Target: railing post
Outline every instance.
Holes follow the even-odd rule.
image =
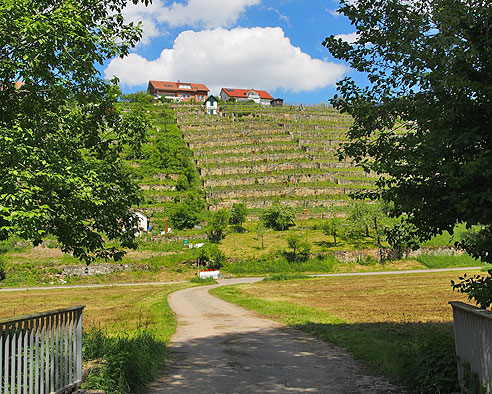
[[[82,379],[82,310],[76,312],[77,317],[76,320],[77,329],[76,336],[77,351],[76,354],[76,380],[81,381]]]

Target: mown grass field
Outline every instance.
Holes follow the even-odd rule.
[[[109,334],[129,333],[139,329],[147,329],[157,333],[160,339],[167,341],[174,332],[175,328],[174,316],[167,303],[167,296],[172,292],[190,286],[187,282],[173,285],[88,288],[33,290],[0,292],[0,319],[29,314],[79,305],[87,305],[83,312],[84,330],[92,327],[101,328]]]
[[[466,301],[466,297],[451,290],[450,281],[459,277],[463,272],[450,272],[350,277],[339,277],[261,282],[254,284],[213,289],[213,294],[291,326],[310,333],[324,340],[343,346],[378,372],[385,374],[397,381],[421,392],[440,393],[453,392],[457,388],[456,365],[452,324],[452,311],[447,301],[453,300]]]

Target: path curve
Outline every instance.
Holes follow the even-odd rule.
[[[219,285],[184,289],[171,294],[168,302],[177,315],[178,328],[169,345],[170,352],[168,366],[163,377],[151,385],[150,393],[215,393],[293,393],[297,392],[345,394],[404,393],[404,389],[390,384],[386,379],[373,375],[342,348],[323,342],[303,333],[216,298],[208,293],[209,288],[239,283],[251,283],[258,280],[256,277],[232,280],[221,280]]]

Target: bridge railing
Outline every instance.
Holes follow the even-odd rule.
[[[456,352],[458,359],[458,373],[459,379],[462,384],[466,384],[465,379],[466,370],[468,367],[470,372],[476,374],[479,380],[479,384],[485,386],[487,394],[492,392],[492,312],[485,310],[461,302],[449,301],[453,309],[453,319],[455,336]]]
[[[71,308],[55,310],[32,315],[0,320],[0,394],[41,394],[69,392],[76,389],[80,384],[82,379],[82,312],[85,306],[79,306]]]

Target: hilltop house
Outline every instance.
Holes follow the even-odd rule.
[[[234,99],[237,101],[241,101],[246,102],[251,100],[257,103],[265,105],[270,105],[273,98],[268,92],[262,90],[250,89],[249,90],[241,89],[222,88],[220,94],[220,98],[225,101],[232,99]]]
[[[147,92],[156,98],[164,97],[174,101],[190,101],[192,98],[196,101],[205,101],[208,95],[209,89],[204,84],[176,82],[158,81],[149,81]]]
[[[217,114],[218,106],[218,101],[216,97],[212,95],[208,97],[204,104],[206,109],[206,113],[209,115],[215,115]]]

